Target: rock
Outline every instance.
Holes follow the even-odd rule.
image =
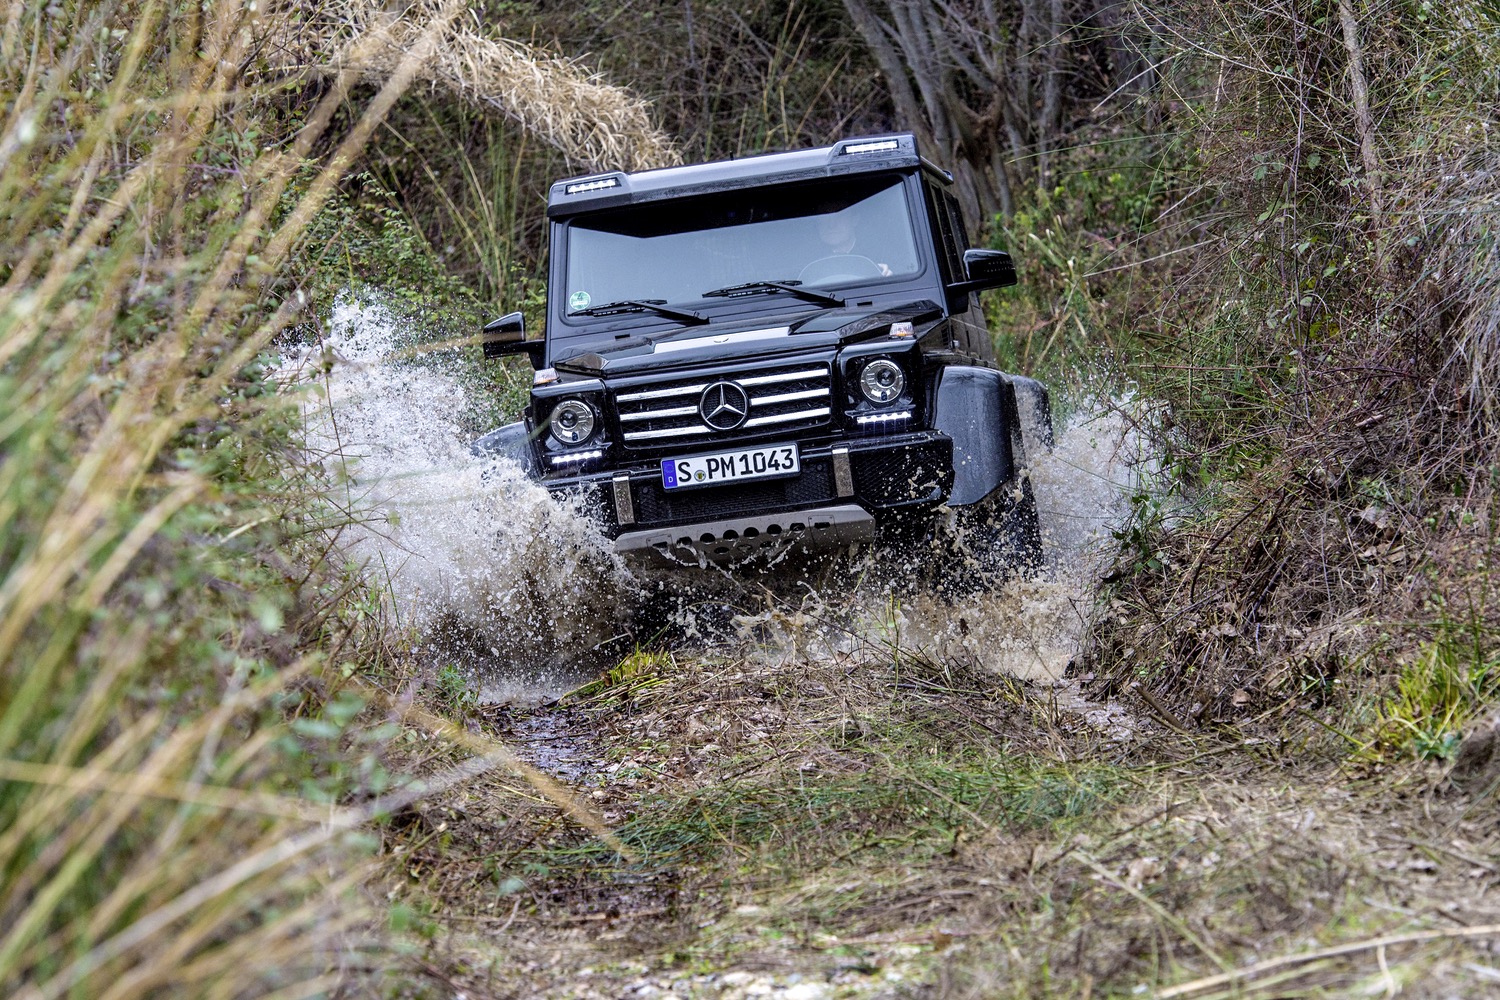
[[[1458,789],[1476,797],[1494,795],[1500,791],[1500,714],[1498,714],[1479,726],[1461,742],[1449,775],[1449,780]]]
[[[815,983],[800,983],[791,986],[780,992],[783,1000],[823,1000],[828,994],[826,987]]]

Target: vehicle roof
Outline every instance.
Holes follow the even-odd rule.
[[[550,187],[547,216],[556,219],[588,211],[713,192],[904,168],[925,168],[946,184],[952,176],[921,157],[912,133],[893,133],[845,139],[831,146],[629,173],[614,171],[559,180]]]

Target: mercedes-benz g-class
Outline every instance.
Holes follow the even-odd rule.
[[[509,454],[552,492],[579,494],[621,554],[667,564],[745,563],[789,548],[833,548],[886,535],[919,539],[961,522],[983,572],[1036,563],[1040,553],[1036,513],[1027,475],[1021,412],[1035,413],[1038,440],[1050,439],[1046,391],[1038,382],[999,371],[975,292],[1016,282],[1011,258],[999,250],[971,249],[949,174],[920,156],[912,134],[847,139],[829,147],[633,173],[612,172],[559,181],[549,191],[550,265],[545,337],[527,340],[520,312],[492,321],[482,331],[486,357],[525,353],[536,370],[524,419],[480,438],[476,451]]]

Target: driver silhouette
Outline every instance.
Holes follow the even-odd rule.
[[[842,211],[825,211],[817,217],[818,234],[824,249],[824,257],[839,256],[861,256],[871,260],[882,276],[890,276],[893,272],[888,264],[874,259],[856,249],[859,243],[855,225],[848,210]]]

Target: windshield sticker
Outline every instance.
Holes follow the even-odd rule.
[[[580,312],[588,308],[592,301],[589,293],[581,290],[573,292],[569,297],[568,304],[570,312]]]

